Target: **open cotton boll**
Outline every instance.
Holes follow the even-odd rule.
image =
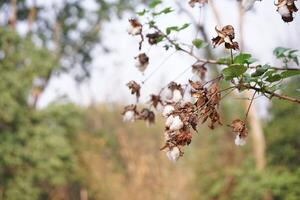
[[[168,99],[172,99],[173,95],[173,93],[171,89],[167,89],[164,94],[165,94],[165,98]]]
[[[172,124],[174,120],[174,118],[171,114],[167,119],[165,125],[167,126],[165,127],[170,127]]]
[[[166,105],[163,110],[162,116],[163,115],[164,117],[168,117],[175,109],[174,106],[170,105]]]
[[[140,72],[144,72],[148,66],[148,62],[147,64],[142,64],[139,60],[138,58],[135,59],[135,63],[136,69],[137,67]]]
[[[242,0],[242,6],[245,11],[249,10],[253,8],[255,2],[259,0]]]
[[[279,12],[281,16],[285,17],[289,17],[291,14],[287,6],[288,5],[283,5],[285,6],[282,6],[278,8],[278,12]]]
[[[177,102],[181,101],[183,97],[182,96],[181,92],[180,91],[176,89],[176,90],[173,91],[173,96],[172,100],[175,102]]]
[[[135,115],[134,111],[133,111],[129,110],[131,111],[126,111],[126,112],[123,117],[123,121],[126,122],[133,122],[134,120],[134,115]]]
[[[131,24],[127,29],[128,34],[133,35],[137,35],[141,33],[142,29],[143,28],[139,26],[133,27]]]
[[[173,162],[175,162],[179,159],[180,155],[180,151],[178,147],[173,147],[171,150],[167,151],[166,156],[167,154],[168,159]]]
[[[181,129],[183,127],[183,123],[179,116],[175,116],[177,117],[174,117],[172,124],[170,126],[170,130],[175,131]]]
[[[235,143],[237,146],[241,146],[245,145],[246,142],[244,138],[240,137],[240,135],[237,135],[235,139]]]

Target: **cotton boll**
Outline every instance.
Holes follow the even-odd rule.
[[[257,0],[242,0],[242,5],[243,9],[247,11],[248,10],[249,10],[253,8],[254,4]]]
[[[172,124],[174,120],[174,118],[171,114],[167,119],[165,125],[167,126],[165,127],[170,127]]]
[[[128,34],[133,35],[137,35],[141,33],[142,29],[142,27],[138,26],[137,27],[133,27],[131,24],[127,29]]]
[[[124,122],[133,122],[134,120],[134,115],[135,115],[134,111],[130,111],[132,110],[128,111],[124,114],[123,119]]]
[[[240,135],[237,135],[235,139],[235,143],[237,146],[241,146],[245,145],[246,142],[244,138],[240,137]]]
[[[172,124],[170,126],[170,130],[175,131],[181,129],[183,127],[183,123],[179,116],[175,116],[177,117],[174,117]]]
[[[285,17],[289,17],[291,14],[287,6],[288,5],[283,5],[285,6],[282,6],[278,8],[278,12],[279,12],[281,16]]]
[[[141,63],[138,58],[134,59],[136,60],[135,63],[136,68],[137,67],[140,72],[144,72],[148,66],[148,63],[144,64]]]
[[[181,92],[180,91],[176,89],[176,90],[173,91],[173,96],[172,100],[175,102],[177,102],[181,101],[183,97],[182,96]]]
[[[168,89],[167,89],[165,93],[166,100],[167,99],[172,99],[173,95],[173,94],[172,90]]]
[[[166,153],[169,160],[173,162],[175,162],[179,159],[180,155],[180,151],[178,147],[174,147]]]
[[[163,115],[164,117],[168,117],[175,109],[174,106],[170,105],[166,105],[163,110],[162,116]]]

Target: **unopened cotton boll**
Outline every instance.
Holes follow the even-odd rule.
[[[175,109],[174,106],[170,105],[166,105],[163,110],[162,116],[163,115],[164,117],[168,117]]]
[[[291,14],[287,6],[288,5],[283,5],[285,6],[282,6],[278,8],[278,12],[279,12],[281,16],[285,17],[289,17]]]
[[[134,120],[134,114],[135,116],[134,111],[129,110],[131,111],[126,111],[126,112],[123,117],[123,121],[126,122],[133,122]]]
[[[171,114],[167,119],[165,125],[167,126],[165,127],[170,127],[172,124],[174,120],[174,118]]]
[[[240,137],[240,135],[237,135],[235,139],[235,145],[240,146],[246,145],[245,144],[246,142],[244,138]]]
[[[180,151],[178,147],[174,147],[166,153],[167,156],[170,161],[175,162],[179,159],[180,155]]]
[[[175,89],[173,92],[173,96],[172,100],[175,102],[177,102],[181,101],[183,97],[182,96],[181,92],[179,90]]]
[[[183,127],[183,123],[179,116],[175,116],[177,117],[174,117],[172,124],[170,126],[170,130],[175,131],[181,129]]]

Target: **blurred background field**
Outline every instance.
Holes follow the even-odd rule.
[[[161,61],[161,51],[150,53],[154,57],[160,57],[153,62],[143,77],[133,65],[133,58],[136,53],[136,41],[126,35],[127,18],[134,16],[134,10],[143,8],[150,1],[67,0],[63,1],[21,0],[0,0],[0,199],[7,200],[138,200],[142,199],[173,200],[181,199],[218,200],[300,200],[300,106],[274,99],[271,103],[266,103],[265,99],[259,100],[256,106],[266,143],[265,155],[266,165],[258,170],[254,150],[257,145],[250,135],[245,146],[239,148],[233,144],[234,136],[226,126],[232,118],[238,117],[244,110],[244,102],[235,97],[226,99],[222,105],[222,119],[224,125],[212,131],[204,126],[198,127],[199,132],[194,136],[193,141],[185,150],[184,156],[176,163],[170,162],[162,151],[164,124],[158,112],[155,125],[148,127],[144,122],[124,123],[121,115],[123,106],[133,101],[124,84],[132,79],[142,80],[154,70]],[[300,17],[296,15],[294,24],[287,25],[277,22],[270,24],[268,20],[278,17],[271,7],[272,3],[265,1],[256,3],[254,10],[246,14],[245,27],[245,50],[252,52],[259,59],[273,64],[272,49],[280,45],[299,49],[299,33]],[[156,90],[182,71],[182,67],[194,64],[179,53],[177,57],[169,60],[162,71],[152,78],[145,89],[145,94]],[[232,0],[214,0],[225,23],[237,24],[238,3]],[[282,91],[300,99],[300,78],[294,78],[287,81]],[[210,38],[217,20],[213,15],[213,10],[209,7],[202,9],[207,20],[205,26]],[[190,19],[183,11],[173,15],[183,21]],[[196,31],[193,29],[177,37],[188,38]],[[249,33],[255,25],[263,27],[252,34]],[[190,71],[179,80],[183,82],[191,75]],[[229,14],[226,8],[232,6],[237,9]],[[217,50],[212,53],[220,56],[225,53]],[[179,1],[185,8],[188,1]],[[175,0],[171,5],[179,7]],[[199,55],[208,54],[200,50]]]

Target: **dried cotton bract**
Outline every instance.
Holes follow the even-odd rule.
[[[218,34],[218,36],[212,39],[213,45],[215,48],[223,43],[225,44],[225,48],[230,49],[239,50],[239,46],[238,43],[233,41],[234,37],[235,39],[235,34],[233,26],[229,25],[226,26],[224,26],[220,31],[216,26],[215,29]]]
[[[295,4],[295,0],[278,0],[278,3],[274,5],[278,6],[277,7],[277,11],[281,16],[283,21],[285,22],[289,22],[293,21],[293,13],[298,11],[298,10]]]
[[[138,100],[140,96],[140,88],[141,88],[139,84],[138,84],[134,81],[129,81],[131,82],[127,83],[128,88],[131,90],[131,94],[134,95],[135,93],[137,100]]]

